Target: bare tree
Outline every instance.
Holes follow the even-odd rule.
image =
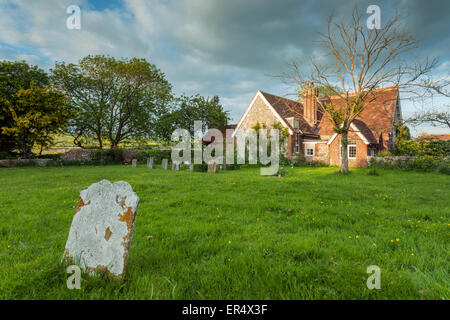
[[[410,32],[405,29],[399,14],[390,19],[379,29],[368,29],[362,16],[355,6],[351,19],[335,22],[333,17],[329,17],[327,32],[319,35],[319,43],[327,55],[318,59],[310,59],[311,73],[306,79],[303,75],[303,66],[296,61],[289,62],[287,71],[278,76],[286,83],[295,85],[296,88],[303,88],[310,81],[334,95],[340,103],[335,103],[330,99],[326,100],[316,97],[316,102],[320,111],[332,123],[334,131],[341,135],[342,159],[340,173],[348,173],[348,155],[346,151],[348,144],[348,134],[351,130],[351,124],[375,98],[374,89],[389,86],[396,86],[417,95],[424,95],[432,92],[443,93],[448,83],[439,82],[432,79],[430,73],[439,61],[437,59],[420,61],[408,59],[404,60],[405,55],[418,47],[419,43]]]
[[[450,105],[447,105],[445,111],[441,111],[437,109],[434,109],[429,111],[425,111],[417,112],[411,117],[404,122],[414,125],[426,124],[426,123],[430,124],[434,127],[439,127],[450,128]]]

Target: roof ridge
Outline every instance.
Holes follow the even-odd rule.
[[[291,99],[284,97],[273,94],[266,92],[265,92],[261,90],[257,90],[260,91],[263,95],[265,94],[273,96],[279,98],[286,100],[288,100],[295,103],[301,103],[300,101]]]

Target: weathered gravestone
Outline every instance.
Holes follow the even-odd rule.
[[[208,165],[208,173],[216,173],[217,169],[217,167],[216,162],[212,161],[213,162],[209,162]]]
[[[168,159],[162,159],[162,168],[166,170],[168,169]]]
[[[137,159],[133,159],[132,162],[132,167],[135,168],[136,168],[137,164]]]
[[[177,162],[173,162],[172,165],[172,170],[179,171],[180,167],[180,164]]]
[[[147,167],[148,169],[152,169],[153,167],[153,165],[154,161],[152,157],[151,157],[147,159]]]
[[[189,171],[192,171],[190,172],[194,171],[194,164],[190,164],[189,167]]]
[[[112,183],[107,180],[102,180],[81,191],[76,210],[69,233],[64,252],[64,258],[70,263],[76,263],[84,270],[88,272],[104,272],[120,280],[125,276],[129,250],[133,233],[139,198],[128,183],[123,181]]]

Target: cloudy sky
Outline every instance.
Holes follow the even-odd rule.
[[[117,57],[142,57],[155,64],[164,72],[178,94],[213,96],[218,94],[225,108],[231,112],[232,121],[237,122],[255,93],[258,89],[283,96],[294,91],[268,75],[280,73],[284,63],[292,59],[304,59],[321,53],[315,41],[320,31],[324,31],[328,17],[333,14],[337,17],[349,16],[356,2],[363,14],[370,3],[380,5],[382,21],[398,9],[405,13],[407,26],[422,41],[420,49],[415,53],[419,56],[440,57],[440,63],[434,74],[439,77],[450,77],[450,20],[448,16],[450,5],[449,1],[415,0],[392,1],[286,0],[94,0],[0,0],[0,59],[24,60],[48,70],[57,61],[75,62],[89,54],[107,54]],[[71,5],[78,5],[81,9],[81,30],[70,30],[66,27],[67,9]],[[404,102],[402,106],[405,117],[422,107],[422,102]],[[414,130],[415,135],[425,130],[429,132],[445,132],[449,130],[421,127]],[[434,98],[428,102],[437,105],[450,104],[447,100]]]

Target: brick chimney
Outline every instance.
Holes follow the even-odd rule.
[[[305,120],[311,125],[315,125],[317,121],[317,111],[316,98],[318,95],[318,89],[314,87],[314,83],[306,82],[302,94],[303,98],[304,116]]]

